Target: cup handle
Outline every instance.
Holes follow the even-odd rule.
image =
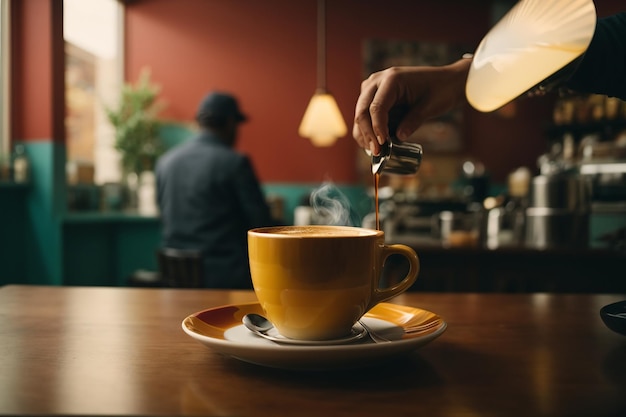
[[[394,244],[390,245],[382,245],[381,250],[381,273],[382,271],[382,266],[390,255],[395,254],[399,254],[405,257],[409,263],[409,270],[405,277],[398,283],[388,288],[376,288],[373,293],[371,301],[366,311],[372,308],[379,303],[394,297],[404,292],[410,288],[416,280],[420,269],[420,262],[416,253],[411,247],[401,244]]]

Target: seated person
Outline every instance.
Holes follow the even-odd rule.
[[[239,125],[248,119],[240,110],[236,99],[231,95],[219,92],[212,92],[203,99],[197,112],[196,119],[201,129],[200,133],[164,154],[158,161],[156,166],[157,198],[163,225],[162,246],[169,248],[202,250],[204,258],[204,285],[211,288],[252,288],[249,268],[247,246],[247,231],[252,228],[275,224],[249,157],[234,150]]]

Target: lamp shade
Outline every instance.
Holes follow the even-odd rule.
[[[347,135],[347,128],[342,115],[334,98],[331,94],[324,92],[316,92],[311,99],[306,110],[298,130],[300,136],[310,139],[315,146],[322,147],[333,145],[338,138]]]
[[[487,112],[497,109],[550,77],[585,52],[594,34],[596,21],[596,12],[593,0],[520,0],[489,32],[483,39],[477,49],[469,71],[466,86],[466,95],[470,104],[479,111]]]

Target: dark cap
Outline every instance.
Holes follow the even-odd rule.
[[[242,122],[247,120],[247,116],[240,111],[237,100],[230,94],[219,92],[211,92],[202,100],[199,106],[196,117],[198,120],[211,118],[220,119],[225,119],[234,116],[236,121]]]

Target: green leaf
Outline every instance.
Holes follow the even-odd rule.
[[[157,98],[160,92],[160,86],[152,84],[149,71],[144,69],[141,73],[139,78],[135,84],[126,84],[122,87],[117,107],[104,109],[108,120],[115,129],[115,149],[121,153],[122,159],[122,167],[126,173],[133,172],[139,173],[144,170],[152,170],[157,159],[164,151],[163,143],[159,136],[161,124],[157,117],[162,108]]]

